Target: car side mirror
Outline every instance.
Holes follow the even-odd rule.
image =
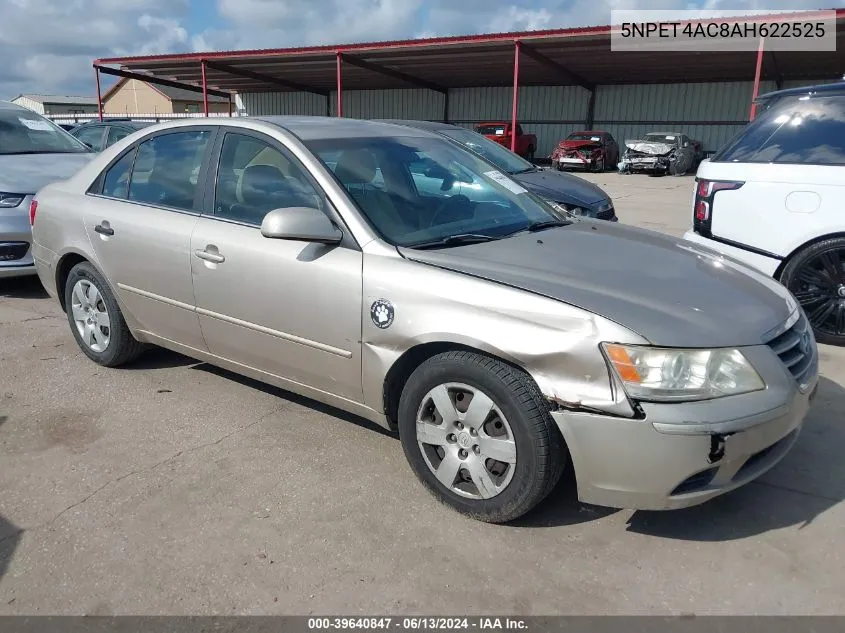
[[[265,216],[261,225],[261,233],[265,238],[291,240],[329,244],[336,244],[341,241],[343,234],[323,212],[318,209],[305,207],[290,207],[271,210]]]

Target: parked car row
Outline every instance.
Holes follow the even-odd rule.
[[[707,245],[571,213],[554,199],[578,177],[532,166],[475,132],[432,124],[311,117],[260,117],[185,120],[146,127],[96,153],[52,124],[22,123],[24,130],[56,134],[49,151],[64,143],[85,162],[74,174],[40,188],[27,206],[37,277],[66,313],[72,335],[87,358],[108,368],[126,364],[156,344],[355,413],[398,433],[410,467],[425,487],[451,508],[487,522],[509,522],[543,501],[571,462],[580,501],[599,505],[643,509],[674,509],[701,503],[758,478],[782,459],[795,443],[818,384],[818,350],[806,297]],[[783,125],[828,125],[835,110],[824,93],[799,101],[778,99],[713,165],[785,156],[790,160],[834,160],[837,147],[802,153],[784,140],[766,145]],[[759,172],[749,167],[739,188],[725,170],[697,183],[695,213],[700,239],[717,191],[721,201],[752,184]],[[821,258],[797,277],[812,286],[843,274],[841,260]],[[786,193],[787,212],[813,214],[803,188]]]

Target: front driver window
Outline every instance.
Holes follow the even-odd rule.
[[[316,190],[294,159],[260,139],[236,133],[227,133],[222,148],[218,170],[215,197],[215,216],[248,224],[259,226],[267,213],[275,209],[295,207],[309,207],[326,211],[324,199]]]

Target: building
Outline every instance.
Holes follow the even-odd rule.
[[[120,78],[103,96],[103,114],[117,115],[202,113],[204,108],[203,95],[195,91],[164,85],[156,85],[135,79]],[[208,94],[209,113],[230,113],[230,99],[221,96]],[[98,112],[95,105],[94,112]],[[91,100],[96,104],[96,99]]]
[[[715,151],[746,125],[754,110],[752,103],[755,96],[775,89],[841,80],[845,68],[845,9],[835,10],[836,50],[823,51],[748,50],[618,51],[611,50],[611,37],[620,27],[606,26],[282,49],[206,52],[100,59],[93,65],[101,73],[175,85],[200,93],[226,95],[223,91],[236,92],[239,110],[248,115],[288,114],[447,121],[468,127],[480,121],[514,121],[538,136],[537,158],[549,155],[559,140],[579,128],[608,130],[620,143],[657,129],[675,129],[703,142],[705,151]],[[770,15],[755,19],[772,21],[780,17]]]
[[[10,101],[16,104],[28,108],[42,115],[83,114],[96,114],[98,110],[96,97],[50,95],[22,94]]]

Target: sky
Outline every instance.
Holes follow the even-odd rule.
[[[75,0],[0,0],[0,99],[10,99],[22,93],[78,95],[94,95],[92,60],[101,57],[256,48],[268,48],[522,30],[527,30],[609,24],[611,9],[774,10],[845,7],[845,0],[829,0],[825,5],[811,0]]]

